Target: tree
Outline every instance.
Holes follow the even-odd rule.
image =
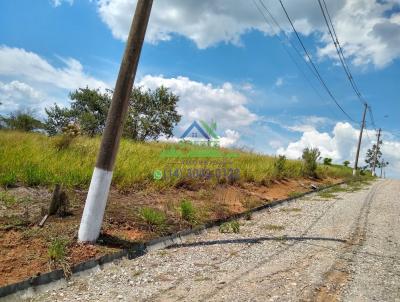
[[[170,92],[166,87],[159,87],[153,91],[149,90],[145,91],[140,88],[134,88],[131,93],[128,111],[128,115],[124,127],[123,136],[141,141],[148,139],[156,139],[163,134],[167,137],[172,136],[173,127],[180,121],[181,117],[177,112],[176,108],[179,97]],[[100,134],[104,131],[108,111],[112,98],[112,90],[107,90],[104,94],[97,89],[91,89],[82,87],[69,95],[72,101],[71,108],[61,108],[56,105],[47,109],[46,129],[49,135],[54,135],[62,132],[62,129],[72,123],[78,125],[82,134],[92,136]]]
[[[350,162],[351,161],[345,160],[343,163],[344,166],[347,167],[349,166]]]
[[[332,158],[324,158],[323,160],[323,164],[326,165],[331,165],[332,163]]]
[[[164,135],[169,138],[173,135],[172,131],[174,126],[181,120],[181,116],[177,113],[176,108],[179,97],[170,92],[164,87],[162,86],[153,91],[150,90],[144,91],[141,87],[133,89],[130,100],[127,120],[123,132],[124,136],[135,140],[142,141],[149,139],[157,139],[160,135]]]
[[[36,130],[43,129],[44,127],[43,123],[39,120],[34,117],[32,112],[26,111],[18,111],[9,114],[9,117],[1,117],[1,120],[4,125],[4,128],[13,130],[17,130],[29,132]]]
[[[69,108],[62,108],[60,107],[56,104],[55,103],[53,107],[45,108],[45,111],[47,115],[47,120],[45,121],[45,125],[44,127],[48,134],[52,136],[61,133],[65,127],[74,122],[75,118],[72,112]]]
[[[380,151],[380,147],[383,142],[381,141],[380,140],[377,148],[377,144],[373,144],[372,148],[367,150],[367,152],[365,161],[367,164],[367,168],[368,166],[371,170],[373,168],[375,157],[375,153],[377,149],[376,163],[376,167],[380,168],[379,167],[380,161],[379,161],[382,155],[382,152]]]
[[[302,158],[303,160],[303,170],[305,175],[308,176],[315,177],[317,176],[316,172],[317,166],[317,161],[320,155],[320,152],[318,148],[308,148],[308,147],[303,150]]]

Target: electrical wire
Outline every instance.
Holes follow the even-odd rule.
[[[311,65],[315,71],[317,77],[320,82],[327,92],[328,94],[337,106],[348,119],[356,123],[356,122],[343,108],[338,102],[327,85],[325,81],[322,77],[319,71],[313,61],[303,42],[294,26],[294,25],[285,7],[281,0],[279,0],[279,1],[292,28],[300,44],[308,59],[308,61]]]

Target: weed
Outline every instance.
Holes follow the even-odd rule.
[[[25,133],[14,131],[0,131],[0,184],[6,186],[18,183],[34,186],[38,185],[49,186],[62,182],[67,189],[73,187],[86,189],[90,182],[94,162],[100,141],[99,137],[91,138],[83,136],[76,137],[73,142],[61,152],[57,152],[54,147],[54,139],[38,133]],[[157,182],[153,181],[150,171],[167,169],[168,163],[160,157],[160,153],[165,149],[171,148],[171,144],[147,142],[136,142],[122,138],[114,173],[113,185],[122,191],[140,187],[167,188],[174,186],[179,180],[178,178],[165,179]],[[267,183],[281,177],[296,178],[301,177],[304,170],[302,162],[297,160],[281,159],[239,150],[234,150],[240,156],[235,159],[235,165],[240,171],[241,180],[251,180],[258,183],[263,182]],[[332,165],[318,168],[318,175],[334,177],[350,177],[352,173],[351,169],[341,166]],[[184,152],[205,148],[205,147],[190,145]],[[211,178],[209,181],[215,184],[219,182],[217,178]],[[201,195],[207,198],[207,192],[202,191]],[[220,152],[232,152],[229,150],[224,150]],[[182,148],[177,144],[176,149]]]
[[[58,238],[54,238],[51,242],[49,247],[48,250],[48,255],[51,261],[56,262],[61,262],[65,260],[67,253],[67,247],[68,241],[65,239]]]
[[[317,171],[317,161],[320,155],[320,152],[318,148],[305,148],[303,151],[302,157],[303,161],[303,171],[305,176],[317,177],[316,169]]]
[[[161,211],[146,207],[140,209],[139,214],[143,221],[148,224],[151,228],[151,229],[156,228],[160,228],[164,227],[166,220],[166,215],[162,212]]]
[[[180,204],[179,209],[182,219],[185,220],[190,223],[194,223],[196,219],[196,210],[193,205],[191,201],[187,200],[182,200]]]
[[[282,155],[278,155],[280,156],[275,160],[274,164],[274,168],[275,172],[278,177],[279,178],[284,176],[286,161],[286,156]]]
[[[265,224],[267,225],[263,225],[262,228],[266,230],[277,231],[279,231],[284,230],[284,226],[271,224]]]
[[[222,233],[229,233],[230,231],[230,224],[229,222],[226,222],[222,223],[219,227],[219,232]]]
[[[290,192],[288,195],[289,198],[297,198],[302,196],[303,194],[302,192],[292,191],[294,192]]]
[[[233,233],[239,233],[240,231],[240,225],[238,221],[234,220],[235,221],[231,221],[230,226],[232,230]]]
[[[238,221],[237,220],[233,220],[233,221],[226,222],[220,225],[219,228],[219,232],[222,233],[239,233],[240,231],[240,225]]]

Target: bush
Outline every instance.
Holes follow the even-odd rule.
[[[63,128],[63,133],[56,138],[55,142],[55,146],[58,151],[63,150],[69,148],[69,147],[74,139],[79,135],[79,128],[75,124],[71,124]]]
[[[332,158],[324,158],[323,160],[323,164],[326,165],[331,165],[332,163]]]
[[[284,176],[286,161],[286,156],[282,155],[278,155],[280,156],[275,160],[274,165],[274,169],[277,176],[280,177]]]
[[[240,231],[240,225],[238,221],[234,220],[233,221],[227,222],[224,223],[219,226],[219,232],[224,233],[239,233]]]
[[[343,165],[346,167],[348,167],[350,163],[348,160],[347,160],[343,162]]]
[[[150,229],[159,228],[160,228],[164,226],[166,221],[166,217],[164,213],[160,211],[150,208],[145,207],[140,209],[139,213],[140,217],[152,228]]]
[[[64,239],[56,238],[54,239],[53,239],[48,249],[48,255],[51,261],[58,262],[64,261],[67,253],[67,245],[68,241]]]
[[[318,148],[305,148],[303,151],[302,157],[303,161],[303,172],[305,176],[315,177],[317,176],[316,172],[317,168],[317,161],[320,155],[320,152]]]
[[[196,211],[191,201],[187,200],[182,200],[180,204],[179,209],[182,219],[183,219],[191,223],[194,223],[196,218]]]

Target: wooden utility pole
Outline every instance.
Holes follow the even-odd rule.
[[[379,149],[380,142],[381,128],[378,130],[377,141],[376,148],[375,150],[373,164],[372,171],[372,175],[374,176],[376,175],[375,171],[376,167],[377,157]]]
[[[138,0],[126,45],[117,80],[103,135],[99,152],[89,188],[83,213],[78,235],[79,242],[92,242],[96,241],[100,233],[101,226],[111,183],[114,165],[119,146],[120,138],[122,133],[124,122],[135,77],[140,55],[151,11],[153,0]]]
[[[366,113],[368,106],[366,102],[364,105],[364,109],[362,123],[359,136],[358,144],[357,149],[355,162],[353,172],[353,176],[355,176],[357,172],[358,162],[359,158],[359,154],[362,140],[363,130],[365,126],[365,121]]]

